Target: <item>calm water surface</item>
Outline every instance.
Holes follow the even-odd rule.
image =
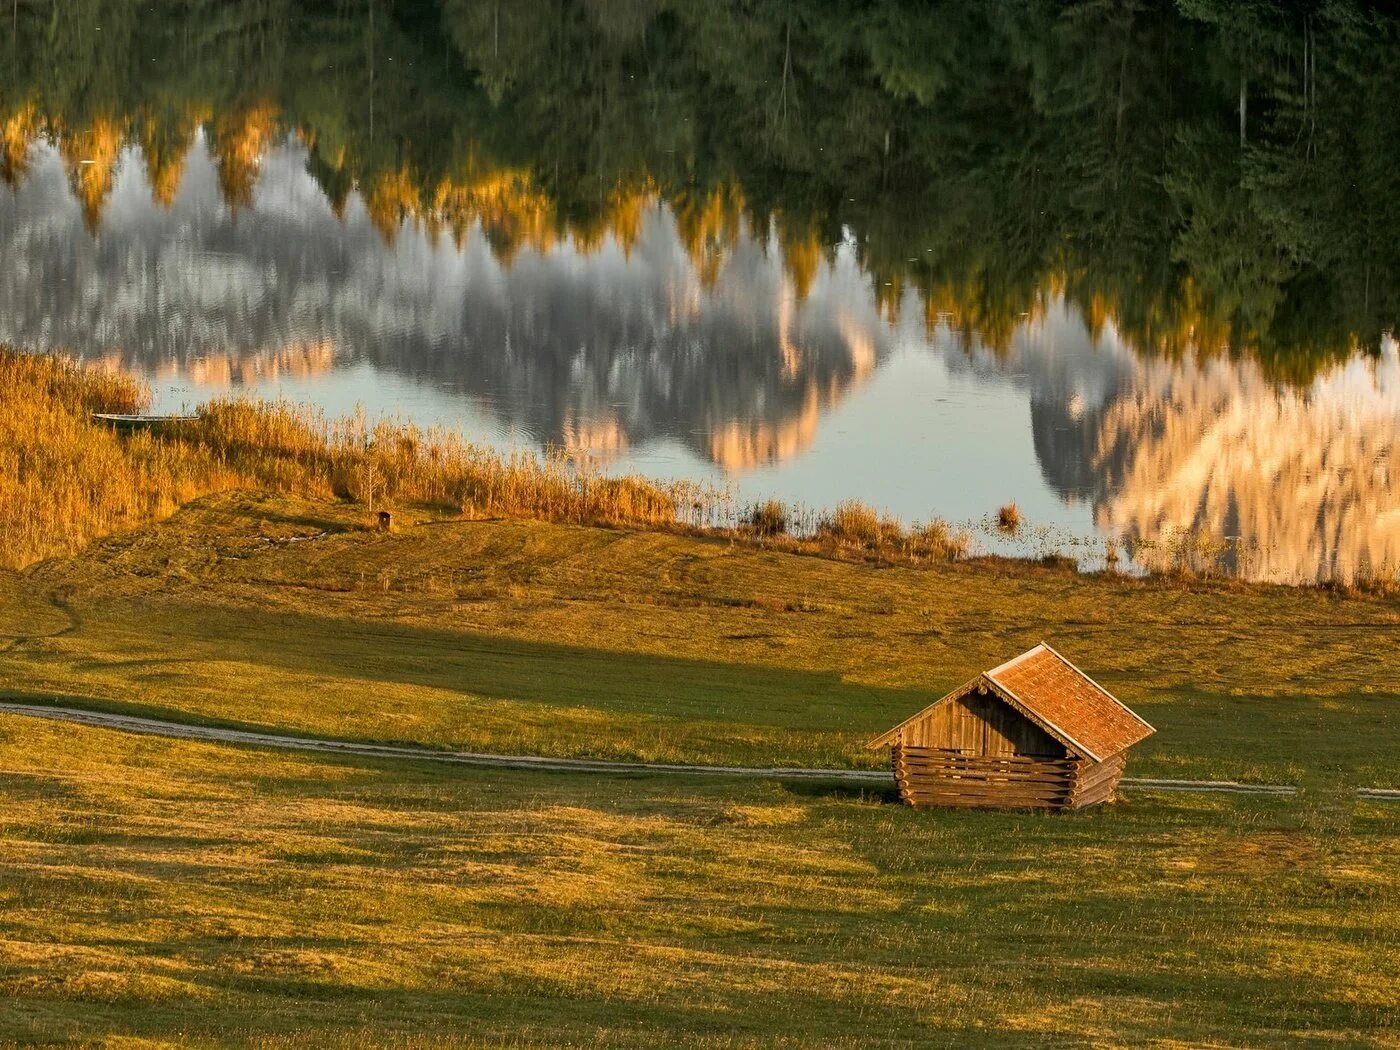
[[[856,497],[910,521],[935,516],[972,524],[982,548],[1098,555],[1104,539],[1160,541],[1183,532],[1231,538],[1248,553],[1225,566],[1254,578],[1296,581],[1400,566],[1400,494],[1393,473],[1400,411],[1400,353],[1392,336],[1400,293],[1400,129],[1387,98],[1400,97],[1395,64],[1357,63],[1397,42],[1389,20],[1354,12],[1334,20],[1261,10],[1246,24],[1136,7],[1074,14],[1032,7],[871,4],[839,25],[799,5],[686,7],[657,2],[626,6],[450,4],[230,5],[217,33],[183,6],[83,5],[83,20],[57,31],[29,5],[7,29],[11,72],[0,75],[0,342],[105,361],[147,377],[161,411],[242,392],[440,424],[501,448],[561,447],[613,470],[711,480],[746,500],[774,496],[818,508]],[[1017,542],[998,538],[985,519],[1013,499],[1035,527]]]

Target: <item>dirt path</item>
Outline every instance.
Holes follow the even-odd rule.
[[[0,702],[0,713],[41,718],[162,737],[324,753],[437,762],[486,767],[577,772],[703,775],[790,780],[801,779],[880,785],[891,784],[890,772],[812,768],[722,766],[631,762],[465,752],[349,741],[319,739],[179,723],[141,717],[67,707]],[[1150,790],[1288,795],[1297,792],[1295,787],[1284,785],[1243,784],[1229,781],[1208,781],[1123,778],[1124,786]],[[1361,789],[1366,798],[1400,798],[1400,791]]]

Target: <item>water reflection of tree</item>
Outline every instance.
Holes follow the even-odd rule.
[[[718,3],[648,0],[613,3],[531,0],[166,2],[161,18],[127,3],[80,0],[59,20],[34,3],[19,6],[10,74],[0,74],[4,177],[23,177],[22,141],[43,134],[63,140],[74,186],[95,223],[109,185],[115,142],[141,143],[157,199],[170,202],[193,129],[206,124],[230,202],[246,201],[267,136],[292,129],[308,144],[310,169],[337,207],[357,188],[386,237],[408,219],[460,236],[478,220],[501,256],[569,234],[584,248],[635,226],[638,211],[658,196],[672,206],[700,272],[715,278],[740,224],[777,232],[796,289],[806,288],[818,261],[850,231],[886,310],[895,311],[912,285],[930,307],[999,347],[1053,287],[1146,353],[1251,353],[1274,375],[1301,380],[1358,345],[1374,347],[1400,311],[1400,130],[1393,113],[1400,71],[1382,60],[1400,37],[1395,20],[1343,2],[1307,9],[1271,3],[1090,4],[869,2],[861,5],[795,5],[783,0]]]
[[[735,470],[790,457],[811,442],[820,416],[873,373],[892,340],[871,305],[865,279],[850,262],[820,270],[806,302],[798,305],[775,237],[740,231],[723,273],[710,288],[691,260],[691,243],[714,229],[700,218],[709,214],[723,231],[730,205],[702,206],[684,223],[659,202],[618,221],[635,229],[629,249],[607,244],[583,266],[573,250],[526,252],[505,266],[485,238],[467,238],[459,248],[424,230],[403,229],[389,246],[369,200],[337,217],[302,168],[308,154],[300,145],[273,149],[263,160],[262,198],[238,213],[220,204],[224,166],[204,137],[184,159],[185,186],[169,208],[140,201],[139,154],[132,154],[114,186],[124,205],[96,240],[83,235],[83,209],[69,204],[61,156],[51,148],[34,151],[31,179],[13,199],[0,198],[0,255],[22,257],[26,265],[0,272],[0,341],[40,349],[58,347],[208,388],[310,376],[370,364],[375,375],[415,377],[496,417],[503,431],[590,454],[611,455],[637,444],[671,441]],[[483,185],[480,194],[513,198],[514,188]]]

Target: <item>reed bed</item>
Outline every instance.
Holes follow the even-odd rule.
[[[902,541],[902,530],[897,522],[881,516],[872,508],[856,500],[846,500],[837,504],[833,512],[818,525],[819,533],[842,545],[869,550],[879,549],[887,540]]]
[[[745,514],[745,522],[758,536],[771,537],[782,535],[788,532],[791,524],[791,516],[789,508],[781,501],[769,499],[755,505]]]
[[[147,391],[130,377],[82,368],[66,360],[0,353],[0,387],[8,394],[0,410],[0,565],[21,566],[48,556],[76,551],[97,537],[137,521],[170,514],[181,502],[237,482],[209,451],[187,444],[158,441],[142,433],[123,439],[90,419],[93,412],[135,413],[147,402]]]
[[[330,420],[316,409],[291,403],[222,398],[200,407],[194,419],[121,435],[91,417],[94,412],[137,413],[149,404],[149,392],[131,377],[82,365],[68,358],[0,352],[0,381],[12,395],[0,411],[0,566],[21,567],[44,558],[74,553],[104,534],[169,515],[181,504],[211,493],[243,488],[357,501],[370,511],[397,505],[421,506],[446,515],[532,518],[554,522],[642,528],[678,528],[840,555],[918,560],[965,557],[971,538],[953,535],[943,522],[906,531],[899,522],[851,500],[825,515],[771,500],[745,510],[736,508],[728,491],[689,482],[661,482],[637,476],[609,476],[565,454],[503,453],[467,442],[454,432],[389,420],[371,422],[364,413]]]
[[[1022,521],[1022,515],[1016,502],[1012,501],[999,508],[997,514],[997,526],[999,530],[1008,535],[1014,535],[1020,528]]]
[[[968,557],[972,549],[972,536],[965,530],[954,531],[944,520],[934,519],[926,523],[916,524],[910,531],[906,541],[908,553],[917,560],[952,561]]]
[[[194,420],[121,435],[91,417],[94,412],[136,413],[149,403],[148,391],[130,377],[85,367],[67,359],[0,352],[0,383],[10,395],[0,410],[0,564],[18,568],[47,557],[73,553],[104,534],[172,513],[180,504],[210,493],[248,487],[305,495],[346,498],[366,503],[432,505],[448,513],[532,517],[551,521],[643,527],[675,526],[682,505],[691,524],[709,528],[726,514],[723,495],[689,484],[666,485],[637,477],[604,477],[559,456],[501,455],[445,432],[386,421],[370,424],[363,415],[331,421],[315,410],[287,403],[217,400],[200,408]]]
[[[702,500],[719,500],[688,485],[670,485],[635,476],[606,477],[561,455],[504,454],[465,441],[453,432],[388,420],[369,423],[363,414],[331,421],[314,409],[283,402],[219,400],[200,409],[196,420],[179,426],[173,437],[214,451],[226,465],[259,486],[353,499],[371,506],[378,502],[430,505],[451,513],[527,517],[560,522],[650,527],[676,524],[680,506],[701,499],[706,521],[715,514]]]
[[[65,358],[0,351],[0,388],[8,394],[0,409],[0,566],[18,568],[49,557],[74,553],[106,534],[172,514],[180,505],[205,495],[241,488],[355,501],[368,511],[414,505],[445,516],[530,518],[554,522],[646,529],[678,529],[833,557],[918,563],[961,560],[974,555],[973,536],[937,519],[911,527],[858,501],[847,499],[828,512],[772,499],[738,508],[730,491],[692,482],[609,475],[562,452],[505,454],[466,441],[454,432],[391,420],[370,421],[363,412],[335,420],[306,405],[233,399],[214,400],[198,409],[196,418],[147,431],[119,433],[92,418],[93,412],[137,413],[149,404],[149,391],[128,375],[82,365]],[[1128,563],[1145,574],[1195,580],[1215,576],[1246,578],[1259,552],[1232,540],[1186,531],[1154,540],[1123,538]],[[1309,582],[1335,589],[1390,595],[1398,588],[1396,568],[1385,564],[1363,574]],[[1001,507],[985,526],[989,534],[1027,539],[1025,518],[1014,502]],[[1067,568],[1080,562],[1048,548],[1024,557]],[[1118,570],[1117,544],[1110,541],[1101,560],[1106,570]]]

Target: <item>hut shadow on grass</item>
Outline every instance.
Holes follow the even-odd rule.
[[[782,788],[790,794],[807,799],[862,802],[896,805],[902,805],[898,790],[891,775],[888,787],[875,783],[860,784],[838,781],[827,781],[809,778],[796,778],[778,781]]]
[[[839,673],[796,670],[764,664],[709,661],[555,643],[381,621],[370,623],[315,614],[210,605],[181,620],[181,658],[197,654],[301,676],[315,675],[362,683],[422,687],[484,700],[535,704],[564,711],[589,709],[611,715],[660,719],[672,726],[700,723],[755,727],[800,733],[831,732],[835,726],[860,737],[897,715],[934,698],[927,690],[879,687],[845,681]],[[560,720],[560,735],[568,732],[566,720]]]

